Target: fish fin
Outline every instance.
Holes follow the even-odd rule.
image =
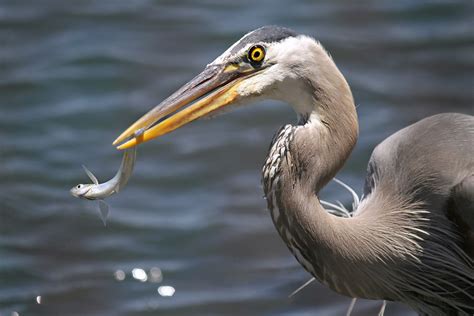
[[[104,225],[105,226],[106,226],[109,213],[109,208],[108,204],[104,201],[102,200],[98,200],[99,211],[101,219]]]
[[[94,184],[98,185],[99,183],[98,179],[93,174],[85,165],[82,165],[82,166],[84,170],[88,176],[93,182]]]

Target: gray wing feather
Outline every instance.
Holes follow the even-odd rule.
[[[474,257],[474,174],[473,174],[463,179],[460,183],[455,186],[452,191],[452,207],[448,210],[452,218],[459,228],[462,235],[464,235],[465,247],[466,252],[472,257]]]
[[[453,189],[453,200],[455,207],[455,211],[460,220],[469,227],[474,234],[474,173],[464,179],[457,185]]]

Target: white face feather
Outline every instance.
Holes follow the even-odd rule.
[[[262,64],[263,70],[243,81],[237,90],[242,97],[238,105],[245,104],[263,99],[274,99],[289,103],[298,114],[310,115],[315,109],[314,79],[323,77],[319,72],[324,71],[321,66],[328,61],[333,62],[319,43],[310,37],[302,35],[286,38],[279,42],[267,43],[249,43],[236,53],[232,51],[249,33],[213,61],[210,65],[221,64],[236,61],[245,56],[250,48],[255,45],[261,45],[265,48],[266,54]]]

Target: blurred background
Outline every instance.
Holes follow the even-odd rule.
[[[346,77],[354,93],[360,121],[360,139],[349,161],[337,176],[361,192],[367,163],[373,147],[393,132],[428,115],[451,111],[473,114],[474,18],[473,1],[247,1],[175,1],[147,0],[125,1],[36,1],[0,0],[0,315],[344,315],[350,300],[315,282],[291,299],[287,295],[310,278],[288,251],[273,226],[263,196],[259,174],[273,133],[282,125],[296,120],[293,111],[284,104],[266,102],[241,109],[211,121],[198,121],[160,139],[140,146],[135,172],[125,191],[108,200],[112,211],[106,228],[102,223],[94,204],[72,198],[67,190],[75,184],[89,182],[80,166],[85,163],[103,182],[113,177],[122,157],[110,144],[127,126],[193,76],[246,32],[266,24],[282,25],[317,38],[327,48]],[[331,183],[321,196],[329,201],[339,200],[350,206],[350,193]],[[375,315],[382,302],[359,300],[352,315]],[[402,305],[389,303],[385,315],[415,315]]]

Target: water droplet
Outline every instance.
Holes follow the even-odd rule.
[[[133,278],[134,278],[142,282],[146,282],[148,278],[148,277],[146,273],[143,269],[139,268],[135,268],[132,270],[132,274]]]
[[[125,273],[123,270],[117,270],[114,272],[114,276],[117,281],[122,281],[126,278],[126,274]]]
[[[164,297],[169,297],[173,296],[175,292],[175,288],[171,286],[160,286],[157,291],[158,291],[159,294]]]

